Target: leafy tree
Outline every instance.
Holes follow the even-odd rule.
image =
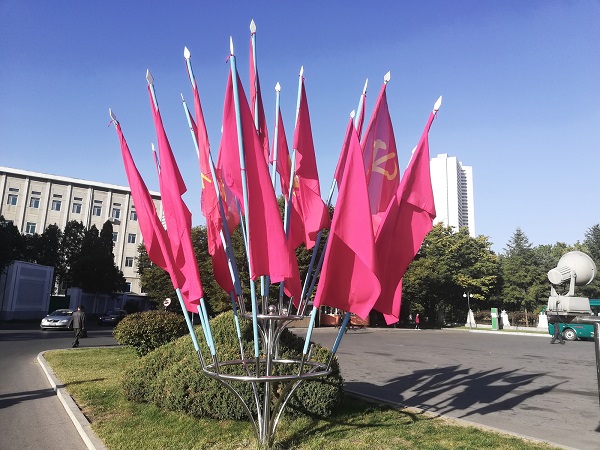
[[[548,263],[548,257],[543,257],[543,252],[535,251],[524,232],[518,227],[506,246],[505,252],[500,258],[500,263],[502,274],[503,284],[501,295],[505,307],[515,310],[523,308],[532,312],[544,299],[543,292],[547,293],[549,288],[546,276],[547,271],[543,265],[544,262]]]
[[[590,256],[595,263],[598,270],[600,267],[600,224],[595,224],[586,231],[585,236],[581,250]],[[580,288],[579,294],[591,298],[600,298],[600,277],[596,276],[595,280],[588,285]]]
[[[16,226],[10,221],[6,221],[4,217],[0,215],[0,275],[3,274],[10,265],[21,256],[23,247],[23,239]]]
[[[61,287],[68,288],[73,284],[71,271],[81,251],[83,240],[85,233],[85,228],[82,222],[74,221],[69,221],[66,225],[61,237],[60,248],[59,262],[57,267],[59,284]]]
[[[466,316],[467,304],[463,296],[466,292],[470,293],[472,301],[481,303],[489,299],[495,288],[498,281],[499,269],[498,258],[491,249],[491,244],[486,236],[470,237],[467,229],[463,228],[456,232],[450,227],[438,223],[426,237],[415,259],[409,267],[403,279],[403,316],[408,315],[410,309],[433,319],[438,312],[444,314],[447,320],[460,320]]]
[[[101,234],[94,225],[85,231],[80,253],[71,269],[73,280],[73,284],[89,292],[106,293],[110,293],[124,290],[125,280],[122,273],[114,263],[113,244],[112,238],[113,234],[112,223],[108,220],[103,226]]]
[[[178,302],[175,290],[172,285],[170,277],[166,271],[152,263],[148,256],[144,245],[140,244],[138,247],[137,268],[143,292],[147,294],[150,299],[157,307],[160,306],[165,298],[170,298],[177,306]]]

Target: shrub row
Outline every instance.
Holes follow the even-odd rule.
[[[168,410],[180,411],[195,417],[205,417],[217,419],[246,419],[246,410],[234,394],[220,382],[203,374],[198,355],[195,351],[189,336],[185,336],[158,348],[140,359],[138,363],[124,375],[123,388],[127,398],[134,401],[155,403],[158,407]],[[305,415],[324,417],[330,416],[340,404],[343,396],[343,380],[339,372],[339,365],[334,357],[331,374],[326,377],[302,382],[288,403],[286,412],[294,416]],[[231,310],[211,320],[211,328],[220,361],[240,359],[240,347]],[[280,359],[300,359],[305,340],[284,329],[280,339]],[[257,411],[251,383],[231,382],[231,386],[235,388],[253,413]],[[240,326],[246,358],[253,351],[252,330],[250,321],[241,320]],[[328,350],[315,344],[312,354],[314,359],[321,362],[327,361],[332,353]],[[297,372],[297,365],[274,364],[274,374]],[[247,370],[240,364],[222,367],[223,372],[245,375]],[[199,339],[204,360],[210,363],[210,354],[203,340]],[[256,384],[257,393],[262,396],[263,384]],[[280,393],[283,386],[277,385],[272,391]],[[196,335],[202,337],[202,329],[197,326]],[[255,368],[251,363],[250,370]]]
[[[133,347],[139,356],[145,355],[159,347],[180,337],[187,333],[187,327],[184,319],[182,315],[171,312],[155,310],[132,314],[125,316],[113,330],[113,334],[116,340],[119,344],[126,345]]]

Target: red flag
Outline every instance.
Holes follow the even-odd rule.
[[[295,221],[291,223],[292,228],[297,227],[303,227],[304,242],[308,250],[315,245],[317,235],[319,231],[330,226],[331,222],[328,209],[321,197],[318,174],[313,142],[310,118],[304,83],[302,79],[300,104],[294,136],[294,148],[296,152],[295,173],[293,193],[297,197],[298,207],[302,220],[301,222]]]
[[[282,192],[286,200],[288,200],[290,179],[290,168],[291,164],[289,152],[281,111],[277,111],[278,129],[277,142],[274,142],[273,147],[278,149],[277,150],[276,172],[280,175],[280,184]],[[274,159],[269,159],[272,164]]]
[[[341,178],[345,165],[347,155],[344,149],[347,149],[346,141],[350,138],[349,130],[348,130],[340,154],[334,175],[334,178],[339,185],[341,182]],[[359,113],[358,120],[355,127],[359,138],[361,137],[365,114],[366,106],[366,94],[361,94],[361,111],[357,112]],[[365,93],[366,91],[366,84],[365,86]]]
[[[394,323],[399,319],[401,302],[401,280],[409,265],[416,255],[426,235],[431,229],[436,214],[430,174],[428,133],[435,115],[431,113],[425,128],[395,195],[386,212],[376,239],[376,248],[381,286],[381,294],[374,308],[383,313],[388,323]]]
[[[399,184],[400,174],[395,139],[391,119],[389,113],[386,96],[386,84],[384,83],[381,90],[372,116],[362,141],[362,148],[365,168],[369,190],[369,195],[374,227],[374,233],[376,234],[383,216]]]
[[[239,105],[244,151],[244,158],[249,211],[243,210],[247,220],[248,246],[248,255],[251,265],[251,276],[254,280],[263,275],[270,276],[273,282],[279,282],[291,276],[290,256],[287,245],[282,222],[267,166],[256,131],[241,82],[236,73],[236,80],[239,96]],[[233,194],[243,206],[243,192],[235,106],[234,101],[232,75],[230,71],[225,99],[223,121],[223,131],[220,154],[220,159],[224,184],[229,186]]]
[[[185,278],[185,283],[181,290],[188,311],[197,312],[197,306],[203,295],[203,291],[197,263],[191,241],[191,214],[181,197],[187,189],[180,173],[165,132],[160,113],[153,100],[152,91],[149,85],[148,87],[152,112],[158,140],[160,169],[159,180],[167,232],[172,247],[175,264],[181,271]]]
[[[262,149],[265,157],[265,161],[269,161],[269,147],[268,132],[266,124],[266,119],[261,94],[259,76],[254,63],[254,57],[253,40],[251,36],[250,45],[250,94],[251,100],[250,107],[256,130],[257,130]]]
[[[354,313],[365,320],[380,293],[380,284],[376,274],[376,262],[372,224],[366,180],[359,141],[351,120],[348,125],[351,136],[347,143],[347,162],[339,189],[337,205],[327,245],[323,269],[315,298],[315,307],[326,305]]]
[[[196,115],[198,122],[197,126],[188,109],[186,109],[190,123],[198,144],[198,154],[201,177],[201,209],[206,219],[208,250],[212,260],[214,278],[221,287],[227,292],[231,292],[234,288],[227,257],[221,238],[222,224],[219,204],[210,167],[210,149],[197,87],[194,82],[194,100]]]
[[[146,186],[136,167],[118,121],[113,119],[120,142],[121,150],[125,169],[138,219],[138,221],[148,256],[153,263],[169,273],[173,286],[177,288],[183,285],[183,278],[180,272],[173,264],[173,259],[170,244],[166,232],[157,215],[155,206]]]

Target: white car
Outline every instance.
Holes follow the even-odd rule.
[[[69,309],[59,309],[54,311],[42,319],[40,326],[42,330],[49,329],[62,329],[71,330],[74,328],[72,327],[73,317],[72,319],[73,310]]]

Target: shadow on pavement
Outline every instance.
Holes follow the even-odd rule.
[[[346,384],[346,390],[380,398],[384,400],[441,414],[455,412],[455,416],[463,418],[476,414],[484,415],[513,408],[531,397],[544,394],[551,391],[563,383],[548,385],[532,390],[524,388],[547,373],[533,373],[522,374],[517,370],[504,370],[500,368],[487,371],[473,371],[469,369],[463,369],[458,365],[416,371],[410,374],[391,379],[387,384],[381,386],[360,382],[350,382]],[[464,413],[457,416],[456,411]]]

